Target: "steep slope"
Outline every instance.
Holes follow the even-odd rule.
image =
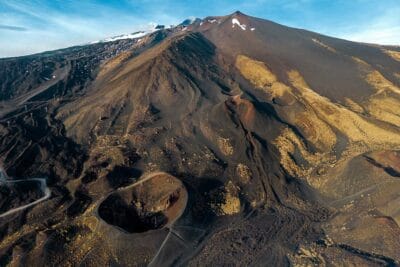
[[[105,46],[104,57],[96,61],[79,86],[75,86],[74,67],[68,57],[59,60],[54,66],[69,66],[56,85],[44,83],[25,88],[32,78],[12,79],[18,90],[10,94],[8,84],[2,87],[4,106],[1,123],[0,158],[9,174],[20,177],[33,176],[48,177],[52,197],[36,206],[0,220],[1,233],[0,264],[71,265],[97,266],[102,265],[138,266],[149,265],[325,265],[334,264],[393,266],[400,263],[399,180],[400,119],[400,65],[395,48],[349,42],[283,26],[237,12],[225,17],[210,17],[149,35],[140,40],[120,41]],[[92,62],[99,54],[95,51],[76,60]],[[58,53],[45,60],[54,61]]]
[[[379,46],[356,43],[324,36],[302,30],[290,28],[268,21],[247,16],[238,11],[230,16],[222,17],[213,17],[206,19],[202,25],[194,28],[201,32],[217,46],[224,55],[228,56],[234,61],[237,55],[241,54],[266,63],[279,78],[287,82],[286,72],[294,69],[300,71],[304,78],[316,92],[332,100],[343,103],[346,97],[354,100],[360,100],[375,92],[365,80],[360,71],[360,62],[363,61],[368,64],[374,69],[381,72],[383,76],[392,81],[398,87],[400,83],[396,75],[400,66],[400,62],[388,53],[388,49]],[[231,21],[236,19],[241,24],[247,25],[245,31]]]

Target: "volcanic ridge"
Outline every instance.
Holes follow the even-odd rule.
[[[281,25],[236,12],[230,15],[187,20],[175,27],[158,26],[150,31],[111,38],[92,44],[21,57],[0,59],[0,266],[259,266],[398,266],[400,260],[400,47],[351,42]]]

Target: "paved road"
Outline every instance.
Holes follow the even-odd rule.
[[[47,186],[46,179],[44,178],[37,178],[22,180],[7,180],[6,177],[7,177],[4,171],[0,169],[0,183],[4,183],[8,184],[13,183],[17,183],[29,181],[36,181],[40,182],[41,186],[41,189],[44,194],[44,196],[43,197],[25,205],[15,208],[12,209],[4,213],[0,214],[0,218],[2,218],[18,212],[25,209],[33,206],[48,199],[51,195],[51,191],[50,190]]]

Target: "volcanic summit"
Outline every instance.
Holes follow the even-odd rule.
[[[281,25],[236,12],[230,15],[188,20],[175,27],[158,27],[149,33],[21,57],[0,59],[0,162],[5,170],[0,172],[0,266],[218,266],[223,265],[246,266],[397,266],[400,261],[400,47],[351,42]]]

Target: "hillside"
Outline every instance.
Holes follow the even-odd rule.
[[[400,262],[400,48],[351,42],[281,25],[237,12],[230,15],[197,19],[167,30],[163,28],[144,36],[71,48],[18,58],[0,59],[0,163],[10,178],[0,183],[0,265],[23,266],[121,266],[222,265],[309,266],[318,265],[397,266]],[[30,188],[31,178],[44,178],[51,196],[44,198],[38,187]],[[9,211],[36,200],[35,204],[14,212]]]

